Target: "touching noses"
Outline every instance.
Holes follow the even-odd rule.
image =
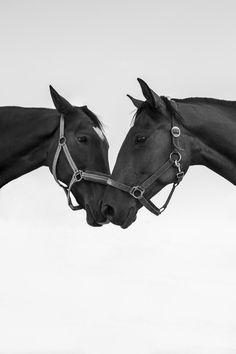
[[[102,212],[103,216],[110,220],[111,221],[112,221],[115,215],[115,207],[112,206],[106,203],[105,202],[102,206]]]

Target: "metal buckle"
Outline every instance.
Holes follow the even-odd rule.
[[[180,180],[183,178],[184,174],[184,173],[181,168],[181,164],[176,160],[174,163],[176,168],[177,168],[178,171],[176,175],[177,179]]]
[[[80,182],[83,178],[83,172],[84,171],[81,170],[77,171],[74,175],[74,180],[75,182],[74,183]]]
[[[180,128],[177,126],[173,126],[171,129],[171,133],[175,138],[176,136],[176,138],[180,136],[181,134]]]
[[[144,189],[140,186],[136,186],[132,187],[132,188],[129,193],[136,199],[138,199],[142,198],[145,191],[145,189]]]
[[[184,172],[182,171],[178,172],[176,175],[178,180],[183,178],[184,176]]]
[[[177,162],[178,163],[180,162],[182,157],[180,153],[178,151],[175,151],[171,152],[171,153],[169,157],[172,162],[175,163]],[[174,156],[177,156],[177,158],[174,158]]]

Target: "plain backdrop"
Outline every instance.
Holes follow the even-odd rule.
[[[85,223],[85,211],[73,212],[67,206],[64,194],[57,186],[47,168],[41,168],[10,183],[0,191],[0,354],[9,354],[173,354],[236,354],[236,280],[235,187],[221,177],[201,166],[190,169],[174,196],[168,209],[162,216],[156,217],[142,208],[135,224],[126,230],[110,224],[96,230]],[[38,107],[53,107],[48,88],[49,83],[75,105],[87,104],[105,123],[107,137],[110,143],[109,161],[113,168],[117,153],[129,127],[134,109],[126,94],[143,99],[136,78],[141,77],[159,94],[175,97],[200,96],[236,100],[236,39],[235,1],[147,0],[92,1],[52,0],[0,0],[0,105],[14,105]],[[158,205],[166,197],[166,190],[153,199]]]

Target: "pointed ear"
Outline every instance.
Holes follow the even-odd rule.
[[[74,111],[74,107],[64,98],[58,94],[56,90],[50,85],[51,86],[49,86],[52,99],[55,106],[55,107],[59,113],[63,114],[67,114],[73,111]]]
[[[143,102],[144,101],[139,100],[134,98],[128,94],[127,93],[127,98],[128,96],[136,108],[140,108],[142,106]]]
[[[143,94],[147,101],[152,107],[156,109],[163,110],[165,107],[164,103],[160,96],[159,96],[152,90],[149,87],[142,79],[139,78],[137,79],[141,87]]]

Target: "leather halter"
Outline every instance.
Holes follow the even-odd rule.
[[[156,215],[160,215],[164,211],[168,205],[175,190],[175,189],[182,180],[184,176],[184,173],[182,169],[181,162],[182,155],[180,151],[184,149],[181,147],[179,139],[181,135],[181,130],[175,122],[173,113],[172,116],[171,128],[170,132],[171,134],[172,150],[167,161],[155,172],[143,182],[139,185],[135,186],[130,186],[114,180],[109,178],[107,184],[113,187],[121,190],[128,193],[146,207],[148,210]],[[158,178],[168,171],[171,167],[176,169],[176,174],[174,182],[171,190],[163,206],[159,208],[153,203],[144,196],[147,189],[152,186],[154,182],[158,180]],[[169,99],[169,101],[172,107],[177,105],[174,101]],[[177,113],[175,108],[173,108],[176,114]]]
[[[71,190],[74,184],[82,181],[83,180],[94,182],[102,184],[106,184],[109,177],[109,175],[103,173],[86,170],[87,171],[79,170],[77,167],[70,153],[67,145],[66,140],[64,129],[64,117],[62,114],[60,118],[60,123],[59,138],[58,145],[54,157],[52,167],[52,173],[56,182],[57,182],[60,187],[62,187],[67,197],[68,204],[72,210],[78,210],[84,208],[79,205],[73,205],[70,194],[71,194]],[[63,149],[66,158],[73,172],[73,174],[68,186],[64,185],[58,180],[57,175],[57,165],[60,154]]]

